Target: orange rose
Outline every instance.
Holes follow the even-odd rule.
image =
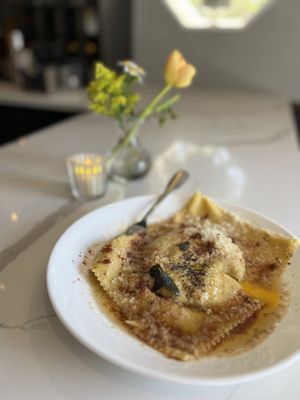
[[[190,64],[188,64],[180,52],[175,49],[169,56],[166,63],[164,71],[164,75],[166,83],[174,87],[181,88],[186,87],[190,85],[195,74],[196,74],[196,70],[194,66]]]

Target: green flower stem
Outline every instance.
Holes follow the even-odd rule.
[[[172,86],[170,85],[166,85],[151,102],[147,105],[143,111],[138,115],[137,120],[138,123],[142,121],[150,115],[153,111],[153,109],[157,104],[172,88]]]
[[[155,113],[159,113],[164,111],[168,109],[169,108],[180,99],[180,95],[178,94],[168,100],[163,103],[156,106],[154,110],[153,110]]]
[[[137,134],[140,123],[144,121],[148,117],[155,111],[154,107],[158,104],[161,99],[172,89],[172,85],[166,85],[141,112],[140,112],[132,126],[125,135],[123,139],[115,146],[111,152],[110,156],[107,161],[109,167],[116,156],[122,149],[126,147]]]

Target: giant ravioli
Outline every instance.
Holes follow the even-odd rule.
[[[109,299],[118,317],[129,330],[140,339],[169,357],[181,360],[195,360],[207,354],[230,335],[238,326],[244,324],[263,309],[268,302],[277,298],[271,290],[281,277],[299,242],[296,238],[287,238],[256,227],[220,207],[197,191],[184,207],[168,220],[149,226],[145,231],[128,236],[122,235],[105,244],[98,255],[92,269],[102,289]],[[154,279],[150,272],[153,266],[157,266],[169,276],[178,289],[176,294],[164,289],[154,291]]]

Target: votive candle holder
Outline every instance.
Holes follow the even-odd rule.
[[[105,194],[107,185],[107,175],[104,156],[92,153],[80,153],[67,158],[67,165],[68,173],[72,194],[74,198],[84,200],[91,200],[100,197]]]

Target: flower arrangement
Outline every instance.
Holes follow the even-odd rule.
[[[181,98],[178,93],[171,95],[172,89],[180,89],[188,87],[191,83],[196,72],[195,67],[187,62],[179,51],[174,50],[169,56],[165,65],[164,72],[164,86],[154,98],[141,110],[135,110],[140,98],[139,94],[133,90],[136,83],[142,83],[145,75],[145,70],[131,61],[123,61],[119,62],[124,72],[120,74],[108,68],[100,62],[95,64],[95,79],[91,81],[87,89],[88,94],[90,101],[90,109],[96,113],[107,115],[115,119],[123,132],[123,137],[116,146],[112,149],[108,162],[110,164],[121,150],[125,147],[137,136],[139,127],[142,122],[153,116],[157,117],[162,124],[169,117],[174,118],[174,113],[171,107]]]

